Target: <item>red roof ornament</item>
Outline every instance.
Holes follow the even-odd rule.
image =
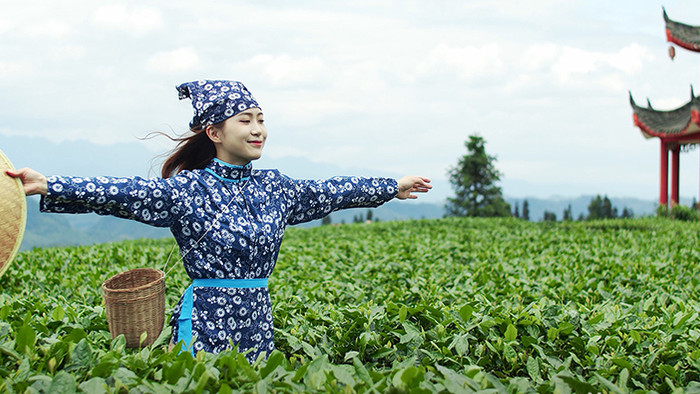
[[[673,45],[669,46],[668,51],[669,56],[671,59],[673,61],[675,57],[675,49]]]

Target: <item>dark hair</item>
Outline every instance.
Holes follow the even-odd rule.
[[[216,155],[216,150],[214,145],[203,128],[201,126],[190,129],[192,134],[174,138],[164,133],[160,133],[177,142],[177,146],[169,155],[163,164],[161,172],[163,178],[169,178],[184,170],[200,169],[205,168],[208,164]],[[218,123],[212,127],[219,127]]]

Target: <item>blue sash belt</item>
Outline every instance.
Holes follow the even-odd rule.
[[[178,319],[178,341],[184,341],[182,350],[187,352],[187,348],[190,344],[192,337],[192,324],[193,292],[193,287],[209,287],[232,288],[256,288],[268,286],[268,278],[259,278],[257,279],[194,279],[192,284],[186,290],[184,294],[179,318]],[[190,350],[194,355],[194,348]]]

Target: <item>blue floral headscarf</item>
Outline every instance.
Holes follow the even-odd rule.
[[[221,122],[237,114],[250,108],[260,108],[256,100],[248,90],[241,82],[224,80],[198,80],[200,81],[187,82],[180,85],[177,88],[180,100],[190,98],[194,109],[194,116],[190,124],[190,128],[198,126],[204,127]]]

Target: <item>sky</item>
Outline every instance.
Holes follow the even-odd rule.
[[[700,26],[700,1],[677,1],[541,0],[399,1],[224,1],[4,1],[0,18],[0,142],[19,136],[37,138],[38,143],[141,144],[157,155],[172,147],[165,138],[139,140],[151,131],[184,134],[193,113],[189,101],[178,101],[175,85],[199,79],[231,79],[245,82],[264,110],[269,136],[262,159],[306,158],[319,166],[367,169],[382,173],[425,175],[446,186],[447,172],[466,151],[464,143],[473,133],[482,136],[502,175],[501,185],[505,195],[542,197],[593,194],[658,200],[659,140],[645,139],[633,124],[628,92],[642,105],[649,98],[655,109],[674,109],[688,102],[691,84],[700,92],[700,55],[677,47],[675,60],[669,59],[662,15],[662,5],[673,20]],[[700,155],[697,149],[681,155],[681,196],[698,196]],[[52,160],[81,162],[80,154],[57,151]],[[131,157],[104,157],[116,167]],[[31,166],[24,157],[10,157],[13,162]],[[434,196],[450,194],[443,189]]]

